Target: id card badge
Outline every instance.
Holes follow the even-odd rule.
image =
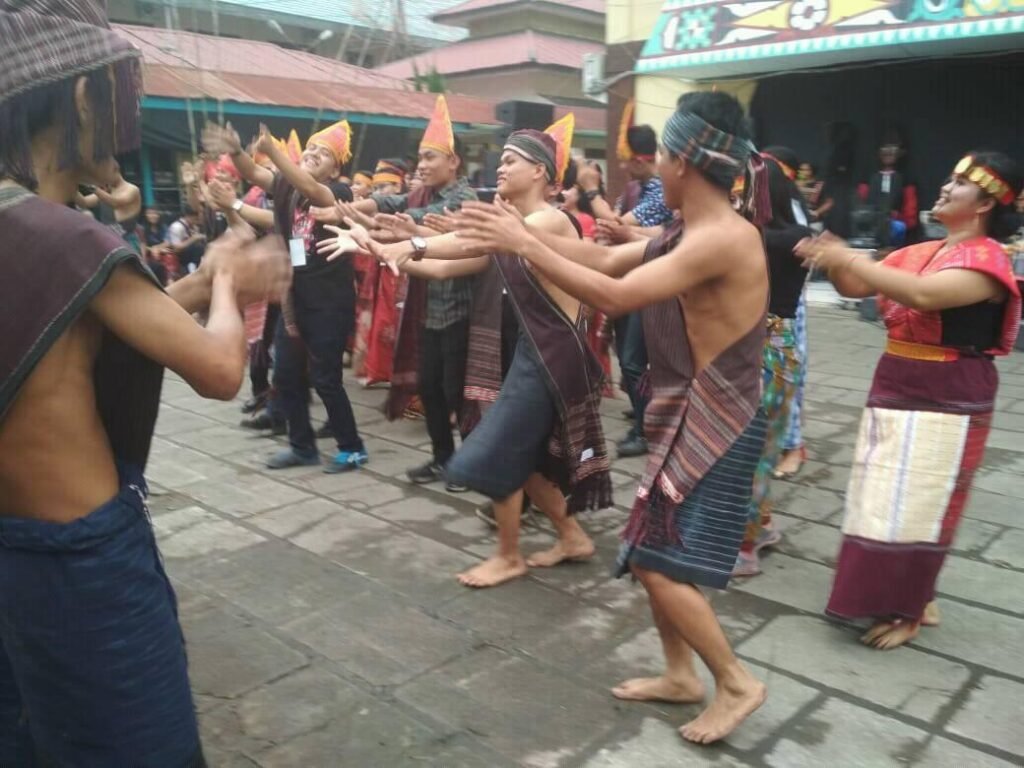
[[[306,266],[306,248],[304,238],[293,238],[289,240],[289,250],[292,267],[302,267]]]

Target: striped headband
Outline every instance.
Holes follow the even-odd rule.
[[[742,211],[746,217],[759,226],[771,220],[771,209],[764,161],[750,141],[722,131],[709,124],[695,113],[676,111],[666,123],[661,142],[669,152],[682,157],[708,177],[717,186],[726,190],[732,189],[737,177],[745,174],[749,181],[745,185]]]
[[[530,129],[525,129],[514,132],[510,135],[503,150],[514,152],[530,162],[543,166],[549,180],[553,180],[557,178],[556,157],[556,146],[553,138],[542,132]]]

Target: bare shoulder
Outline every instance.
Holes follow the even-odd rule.
[[[722,266],[723,271],[739,263],[755,260],[763,260],[764,256],[763,240],[760,232],[756,227],[741,216],[735,215],[716,221],[688,228],[677,249],[693,257],[703,257],[714,260]]]
[[[529,214],[526,218],[530,225],[539,229],[556,235],[569,236],[575,236],[576,232],[566,213],[554,208],[548,208]]]

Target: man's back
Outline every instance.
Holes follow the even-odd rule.
[[[104,263],[128,260],[123,243],[106,228],[65,208],[46,203],[17,187],[3,190],[9,204],[0,209],[0,220],[7,235],[0,247],[3,270],[1,283],[11,287],[3,302],[16,321],[8,324],[3,358],[5,381],[0,420],[0,515],[34,518],[65,522],[85,514],[117,493],[118,480],[110,441],[97,405],[94,376],[104,337],[102,325],[87,308],[74,306],[90,288],[82,288],[75,280],[88,282],[91,270],[104,271]],[[76,251],[68,251],[66,242],[76,242]]]

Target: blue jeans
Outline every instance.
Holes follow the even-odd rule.
[[[638,393],[638,383],[648,367],[648,359],[641,312],[635,312],[614,320],[616,351],[623,379],[623,385],[635,415],[635,424],[632,430],[638,436],[644,436],[644,413],[647,403]]]
[[[184,639],[178,622],[175,595],[163,568],[144,501],[145,485],[140,472],[122,467],[120,494],[85,517],[63,525],[23,518],[0,518],[0,609],[0,766],[102,768],[129,766],[144,768],[196,768],[205,767],[188,680]]]
[[[300,338],[292,338],[285,332],[283,319],[278,325],[275,341],[276,352],[274,379],[280,411],[287,420],[291,447],[300,455],[311,456],[316,454],[315,434],[310,421],[308,401],[308,386],[310,379],[324,405],[339,451],[363,451],[363,443],[358,433],[351,403],[342,383],[343,357],[354,323],[354,306],[344,291],[332,292],[320,286],[312,286],[297,275],[293,290],[295,319]]]

